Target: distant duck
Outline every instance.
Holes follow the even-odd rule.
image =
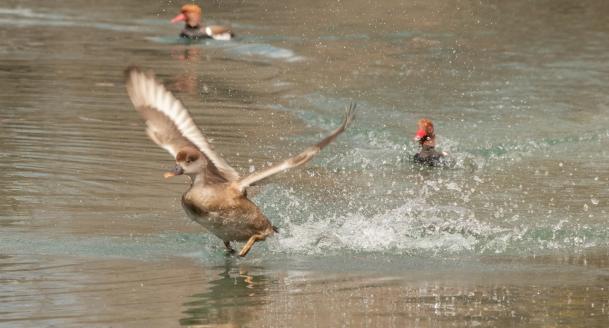
[[[182,21],[186,23],[180,34],[180,37],[195,40],[202,39],[231,40],[234,36],[234,35],[230,28],[223,26],[215,25],[205,26],[201,26],[202,9],[197,4],[187,4],[182,6],[180,14],[179,14],[171,20],[171,23],[176,23]]]
[[[444,152],[439,152],[434,149],[436,145],[434,127],[431,120],[424,118],[418,121],[418,130],[415,136],[414,140],[418,142],[421,147],[421,151],[414,155],[414,162],[431,166],[437,166],[443,164],[444,159],[448,154]]]
[[[309,161],[346,129],[354,117],[355,104],[349,108],[341,125],[319,142],[306,148],[300,153],[271,167],[265,168],[242,177],[220,156],[214,151],[208,140],[194,122],[185,107],[160,83],[155,79],[152,73],[146,73],[134,67],[126,70],[126,86],[128,94],[134,106],[146,123],[148,136],[161,147],[169,152],[175,160],[176,166],[169,172],[165,173],[166,178],[184,174],[190,178],[190,186],[182,197],[182,206],[189,217],[222,240],[227,250],[233,252],[230,242],[234,241],[247,242],[238,255],[245,256],[256,241],[261,241],[274,234],[277,230],[260,210],[247,196],[247,188],[283,171],[303,165]]]

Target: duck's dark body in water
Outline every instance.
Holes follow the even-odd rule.
[[[183,38],[194,40],[205,39],[211,39],[211,35],[210,37],[206,32],[205,34],[204,28],[199,25],[195,26],[192,26],[186,25],[182,30],[179,36]]]
[[[414,139],[421,145],[421,151],[414,155],[414,161],[417,163],[430,166],[444,166],[447,162],[447,153],[436,151],[435,148],[436,144],[433,123],[427,119],[421,119],[418,123],[418,130]]]
[[[414,161],[417,163],[432,166],[444,166],[446,162],[446,157],[443,152],[439,152],[433,149],[428,150],[422,150],[418,153],[414,155]]]

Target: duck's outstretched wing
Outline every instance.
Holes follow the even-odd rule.
[[[144,119],[147,125],[147,132],[150,138],[161,147],[165,149],[175,158],[178,152],[186,146],[190,146],[196,148],[209,159],[223,178],[229,181],[239,180],[239,174],[222,158],[214,152],[207,139],[196,125],[185,107],[159,82],[155,78],[152,72],[144,72],[135,67],[130,67],[125,71],[127,92],[135,108]]]
[[[301,153],[286,160],[281,163],[259,172],[256,172],[238,181],[240,191],[243,192],[247,187],[252,185],[257,182],[288,169],[294,168],[304,164],[311,160],[316,155],[326,146],[330,143],[347,128],[354,118],[356,104],[353,103],[348,107],[346,115],[341,125],[325,138],[316,144],[308,147]]]

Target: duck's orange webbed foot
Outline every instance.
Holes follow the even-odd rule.
[[[267,235],[263,234],[258,234],[252,236],[241,250],[239,254],[240,258],[246,256],[256,241],[263,240],[265,240]]]

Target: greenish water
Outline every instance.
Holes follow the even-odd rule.
[[[172,3],[101,1],[94,5],[80,0],[46,3],[10,0],[0,6],[0,250],[0,327],[52,326],[210,326],[497,327],[606,327],[608,301],[609,123],[609,31],[605,15],[609,7],[603,0],[575,3],[569,1],[453,2],[432,1],[338,2],[204,2],[204,12],[211,22],[231,24],[238,35],[236,41],[189,43],[176,38],[179,28],[168,23],[180,4]],[[132,63],[152,70],[187,106],[198,123],[229,162],[243,173],[278,161],[314,142],[338,123],[347,104],[357,100],[359,112],[354,126],[307,167],[282,174],[252,197],[282,233],[260,244],[244,259],[225,258],[221,242],[187,219],[178,203],[186,181],[162,181],[163,170],[173,165],[170,157],[146,138],[143,126],[124,91],[123,70]],[[435,120],[439,147],[450,154],[456,165],[444,170],[419,168],[409,160],[418,149],[412,141],[418,119],[425,116]]]

